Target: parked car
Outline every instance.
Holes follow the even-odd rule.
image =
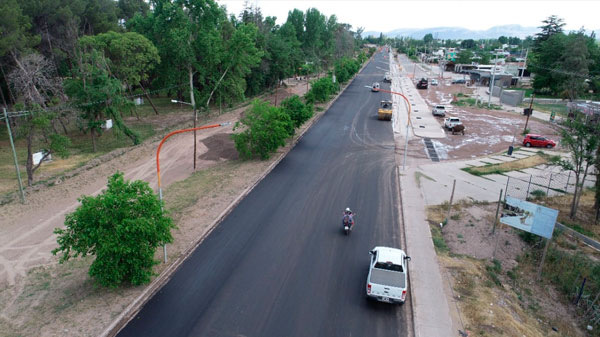
[[[458,117],[449,117],[444,120],[444,127],[447,129],[451,129],[455,126],[460,125],[462,125],[462,123]]]
[[[416,89],[427,89],[428,87],[428,82],[427,78],[421,78],[417,83],[416,87],[418,88]]]
[[[406,255],[404,251],[400,249],[378,246],[370,251],[371,258],[369,271],[367,279],[366,289],[367,297],[376,300],[389,303],[395,303],[404,304],[408,288],[407,275],[407,261],[410,261],[410,257]]]
[[[524,139],[523,141],[523,145],[527,147],[541,147],[552,148],[556,146],[556,142],[552,140],[539,135],[533,134],[527,134]]]
[[[432,110],[432,114],[435,116],[439,116],[444,117],[445,115],[446,110],[444,105],[436,105]]]
[[[454,84],[465,84],[466,82],[466,80],[464,79],[453,79],[451,83]]]
[[[436,86],[439,84],[438,80],[436,79],[432,79],[430,84]]]
[[[374,82],[372,85],[372,91],[374,92],[378,92],[380,89],[380,84],[378,82]]]

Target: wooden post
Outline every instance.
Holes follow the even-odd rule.
[[[496,227],[498,220],[498,218],[499,210],[502,198],[503,190],[501,189],[500,191],[499,198],[497,206],[496,214],[494,220],[492,234],[496,233],[495,232]]]
[[[455,191],[456,179],[454,179],[453,184],[452,192],[451,195],[448,208],[447,216],[444,222],[445,225],[448,224],[451,210],[453,199],[454,193]]]
[[[550,242],[551,239],[546,239],[546,244],[543,253],[542,257],[538,270],[537,276],[537,280],[539,280],[541,276],[543,266],[547,252]]]

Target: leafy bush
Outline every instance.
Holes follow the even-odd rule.
[[[65,229],[54,229],[59,247],[51,251],[54,255],[62,253],[58,262],[62,263],[73,257],[92,255],[97,256],[89,270],[89,275],[93,277],[103,286],[114,287],[126,282],[135,285],[148,283],[152,274],[152,267],[159,262],[154,260],[154,253],[158,246],[172,241],[171,230],[174,226],[172,219],[163,214],[160,201],[146,181],[124,181],[123,173],[118,172],[109,178],[108,188],[95,197],[83,196],[78,200],[82,203],[74,212],[67,215],[65,221]]]
[[[297,94],[282,101],[281,106],[284,112],[289,115],[293,123],[295,128],[300,127],[304,122],[312,117],[314,112],[313,105],[311,104],[304,104]]]
[[[236,123],[234,130],[244,125],[246,129],[240,133],[232,135],[237,150],[242,158],[249,159],[255,157],[259,157],[262,159],[268,159],[271,153],[277,150],[278,147],[285,145],[285,140],[294,133],[294,124],[290,116],[280,108],[273,106],[266,102],[255,100],[252,107],[240,121]]]
[[[305,96],[306,101],[311,104],[315,102],[326,102],[332,94],[335,94],[339,89],[339,84],[332,81],[332,77],[328,76],[317,80],[312,83],[312,86],[308,93]]]
[[[361,62],[358,60],[346,57],[336,60],[334,67],[337,80],[341,83],[346,83],[350,79],[351,79],[353,75],[357,73],[360,68]]]

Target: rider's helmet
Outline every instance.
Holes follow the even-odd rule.
[[[345,212],[351,212],[350,208],[347,207],[345,210]]]

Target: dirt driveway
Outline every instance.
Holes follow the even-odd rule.
[[[466,159],[506,151],[513,142],[514,137],[514,146],[520,146],[523,138],[522,134],[525,124],[525,116],[499,110],[490,110],[465,106],[456,106],[451,104],[454,96],[459,95],[458,99],[461,99],[460,95],[471,95],[475,89],[467,87],[463,84],[449,84],[449,80],[444,80],[437,86],[431,86],[426,90],[419,91],[427,103],[432,107],[438,104],[444,104],[448,110],[446,117],[460,117],[465,127],[465,135],[458,134],[454,135],[447,131],[447,138],[432,140],[440,159]],[[552,125],[530,118],[528,125],[529,132],[548,136],[558,142],[559,138],[556,130]],[[443,125],[443,118],[437,117],[441,125]]]

